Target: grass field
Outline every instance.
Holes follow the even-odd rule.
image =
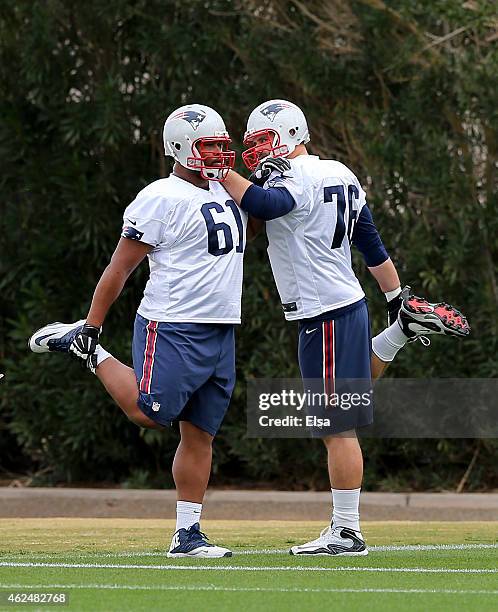
[[[174,521],[114,519],[0,519],[0,589],[4,598],[7,591],[69,592],[69,604],[63,607],[0,605],[0,610],[29,609],[60,609],[94,611],[172,610],[221,611],[241,608],[246,612],[265,610],[378,610],[498,610],[498,522],[364,522],[363,531],[370,547],[370,556],[359,558],[298,558],[287,555],[289,546],[315,537],[324,525],[314,522],[203,521],[203,528],[215,542],[232,547],[235,556],[222,560],[167,559],[164,553],[171,537]]]

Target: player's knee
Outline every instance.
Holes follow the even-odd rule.
[[[343,432],[325,437],[324,436],[323,441],[325,445],[328,449],[339,446],[356,445],[358,442],[355,429]]]
[[[136,425],[142,428],[153,429],[157,429],[161,427],[148,417],[142,413],[138,410],[131,412],[127,414],[129,420]]]
[[[202,430],[191,423],[185,421],[180,423],[181,441],[183,445],[191,445],[198,449],[203,449],[210,451],[214,437],[206,431]]]
[[[137,426],[142,427],[142,419],[140,415],[138,414],[133,413],[131,414],[127,414],[128,419]]]
[[[182,436],[182,442],[197,449],[201,449],[207,452],[211,452],[212,447],[213,437],[205,432],[201,432],[201,435],[187,436],[188,437]]]

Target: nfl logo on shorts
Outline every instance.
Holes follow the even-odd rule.
[[[160,410],[161,404],[157,402],[153,402],[152,406],[152,410],[156,412],[158,412]]]

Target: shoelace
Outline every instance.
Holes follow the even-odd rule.
[[[331,535],[334,535],[334,532],[339,531],[344,528],[340,526],[329,526],[327,527],[326,527],[321,531],[320,536],[318,539],[319,540],[325,536],[330,532]]]
[[[70,343],[67,338],[66,339],[67,334],[60,338],[53,338],[49,340],[52,346],[56,347],[59,349],[63,349],[67,347]]]
[[[58,348],[62,347],[64,345],[68,343],[66,342],[62,342],[62,339],[50,339],[49,341],[51,342],[51,346]]]
[[[314,540],[308,544],[316,543],[318,544],[322,538],[326,536],[329,532],[333,535],[336,530],[339,530],[343,528],[339,526],[332,527],[334,526],[326,526],[320,533],[320,537],[315,540]]]
[[[408,342],[414,342],[419,341],[423,344],[422,345],[426,347],[430,345],[431,344],[431,340],[426,336],[418,336],[414,338],[408,340]]]
[[[197,529],[195,530],[191,528],[187,530],[189,540],[202,540],[207,543],[208,543],[209,538],[206,534],[201,531]]]
[[[326,526],[320,533],[320,536],[314,540],[308,543],[309,544],[317,543],[318,544],[323,537],[328,533],[331,528],[330,526]]]
[[[408,340],[408,342],[414,342],[419,341],[421,342],[423,346],[427,347],[431,344],[431,340],[426,336],[421,335],[423,336],[417,336],[414,338]],[[414,295],[410,295],[408,299],[410,300],[414,300],[423,303],[427,303],[427,301],[423,298]]]

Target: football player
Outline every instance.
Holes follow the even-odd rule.
[[[363,189],[354,173],[340,162],[309,155],[306,146],[310,139],[306,118],[301,109],[286,100],[270,100],[256,107],[249,117],[245,134],[243,160],[253,174],[250,182],[230,169],[225,184],[226,189],[243,210],[253,217],[266,222],[269,258],[286,319],[299,321],[299,365],[304,381],[319,380],[326,392],[335,389],[336,380],[353,379],[368,381],[379,377],[405,343],[431,334],[468,335],[469,327],[463,315],[447,304],[433,304],[410,295],[409,286],[402,290],[396,268],[388,255],[373,221]],[[355,434],[356,428],[372,423],[373,411],[371,401],[368,406],[341,413],[336,425],[323,436],[328,455],[328,465],[333,501],[332,523],[316,540],[290,548],[293,555],[366,555],[368,551],[360,529],[359,502],[363,471],[362,452]],[[369,320],[365,295],[351,266],[351,243],[360,250],[370,271],[387,298],[388,327],[371,341]]]
[[[211,471],[212,443],[227,410],[235,381],[234,326],[240,323],[243,259],[246,240],[247,215],[237,207],[222,185],[234,163],[235,153],[229,149],[230,139],[221,116],[209,106],[193,104],[176,109],[165,121],[163,134],[165,154],[176,160],[171,175],[151,183],[140,192],[124,212],[121,237],[109,264],[98,282],[87,318],[71,324],[53,323],[38,330],[28,341],[34,353],[61,352],[75,355],[85,361],[129,419],[140,427],[161,429],[179,420],[180,438],[172,468],[177,491],[177,522],[168,557],[231,557],[231,550],[209,543],[200,529],[202,504]],[[100,343],[101,329],[109,309],[120,294],[129,276],[146,256],[149,262],[150,274],[135,320],[133,339],[133,369],[122,363],[107,352]]]

